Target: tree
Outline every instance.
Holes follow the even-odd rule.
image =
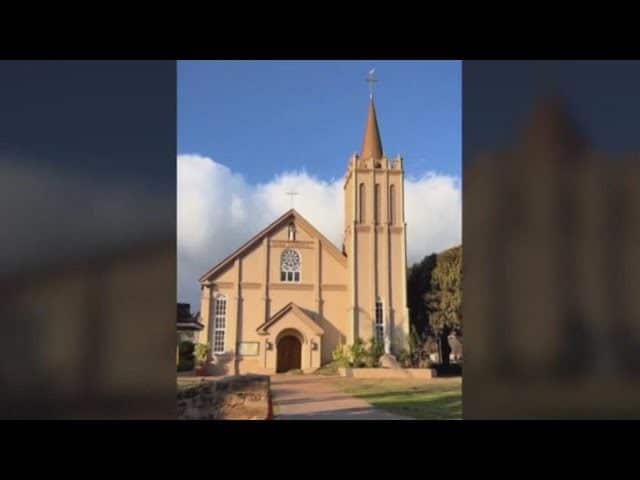
[[[414,264],[408,269],[407,282],[407,301],[410,314],[410,323],[413,328],[422,335],[426,335],[429,328],[429,320],[428,313],[425,309],[424,300],[424,295],[431,290],[431,274],[436,264],[437,256],[435,253],[424,257],[421,262]]]
[[[423,295],[430,328],[438,337],[441,350],[441,359],[444,364],[448,363],[450,350],[446,338],[453,330],[458,334],[462,334],[462,246],[458,246],[440,253],[437,257],[436,263],[431,273],[430,290]]]

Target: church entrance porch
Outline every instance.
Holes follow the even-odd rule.
[[[293,370],[301,370],[306,373],[313,371],[321,366],[322,352],[322,339],[324,332],[315,319],[317,313],[300,307],[293,303],[289,303],[277,312],[266,322],[257,329],[258,334],[264,337],[264,356],[262,357],[263,369],[272,373],[281,373]]]
[[[283,373],[292,370],[297,370],[301,369],[301,357],[302,347],[301,342],[297,337],[292,334],[288,334],[280,339],[277,345],[277,364],[276,373]]]

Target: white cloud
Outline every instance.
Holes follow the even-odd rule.
[[[179,155],[177,173],[178,300],[191,303],[193,312],[199,310],[200,294],[197,281],[202,274],[290,208],[292,199],[285,192],[294,191],[301,193],[295,199],[295,208],[339,248],[342,243],[343,217],[342,178],[326,181],[313,177],[304,172],[284,172],[265,184],[251,185],[242,176],[206,157],[198,155]],[[418,261],[426,255],[459,244],[461,240],[461,192],[459,178],[425,172],[421,177],[405,179],[405,207],[407,226],[407,254],[409,264]]]
[[[429,172],[417,178],[405,178],[405,213],[407,225],[407,255],[409,265],[421,260],[425,255],[443,250],[461,243],[462,221],[462,201],[460,181],[457,177],[436,174]]]

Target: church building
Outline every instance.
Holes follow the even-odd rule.
[[[344,235],[341,249],[331,242],[295,209],[289,210],[199,278],[202,293],[201,320],[204,326],[201,336],[210,344],[212,353],[210,374],[273,373],[299,369],[310,372],[331,361],[334,350],[340,343],[350,345],[358,338],[367,343],[375,337],[384,344],[386,353],[397,354],[408,345],[409,325],[406,286],[406,230],[404,200],[404,175],[402,158],[388,159],[383,151],[373,98],[371,94],[361,152],[349,158],[344,179]]]

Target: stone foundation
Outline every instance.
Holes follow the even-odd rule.
[[[177,392],[177,414],[179,420],[266,420],[271,418],[270,379],[265,375],[239,375],[204,382]]]
[[[437,372],[435,369],[415,368],[400,369],[382,368],[338,368],[339,375],[350,378],[375,379],[405,379],[409,378],[414,379],[430,379],[437,376]]]

